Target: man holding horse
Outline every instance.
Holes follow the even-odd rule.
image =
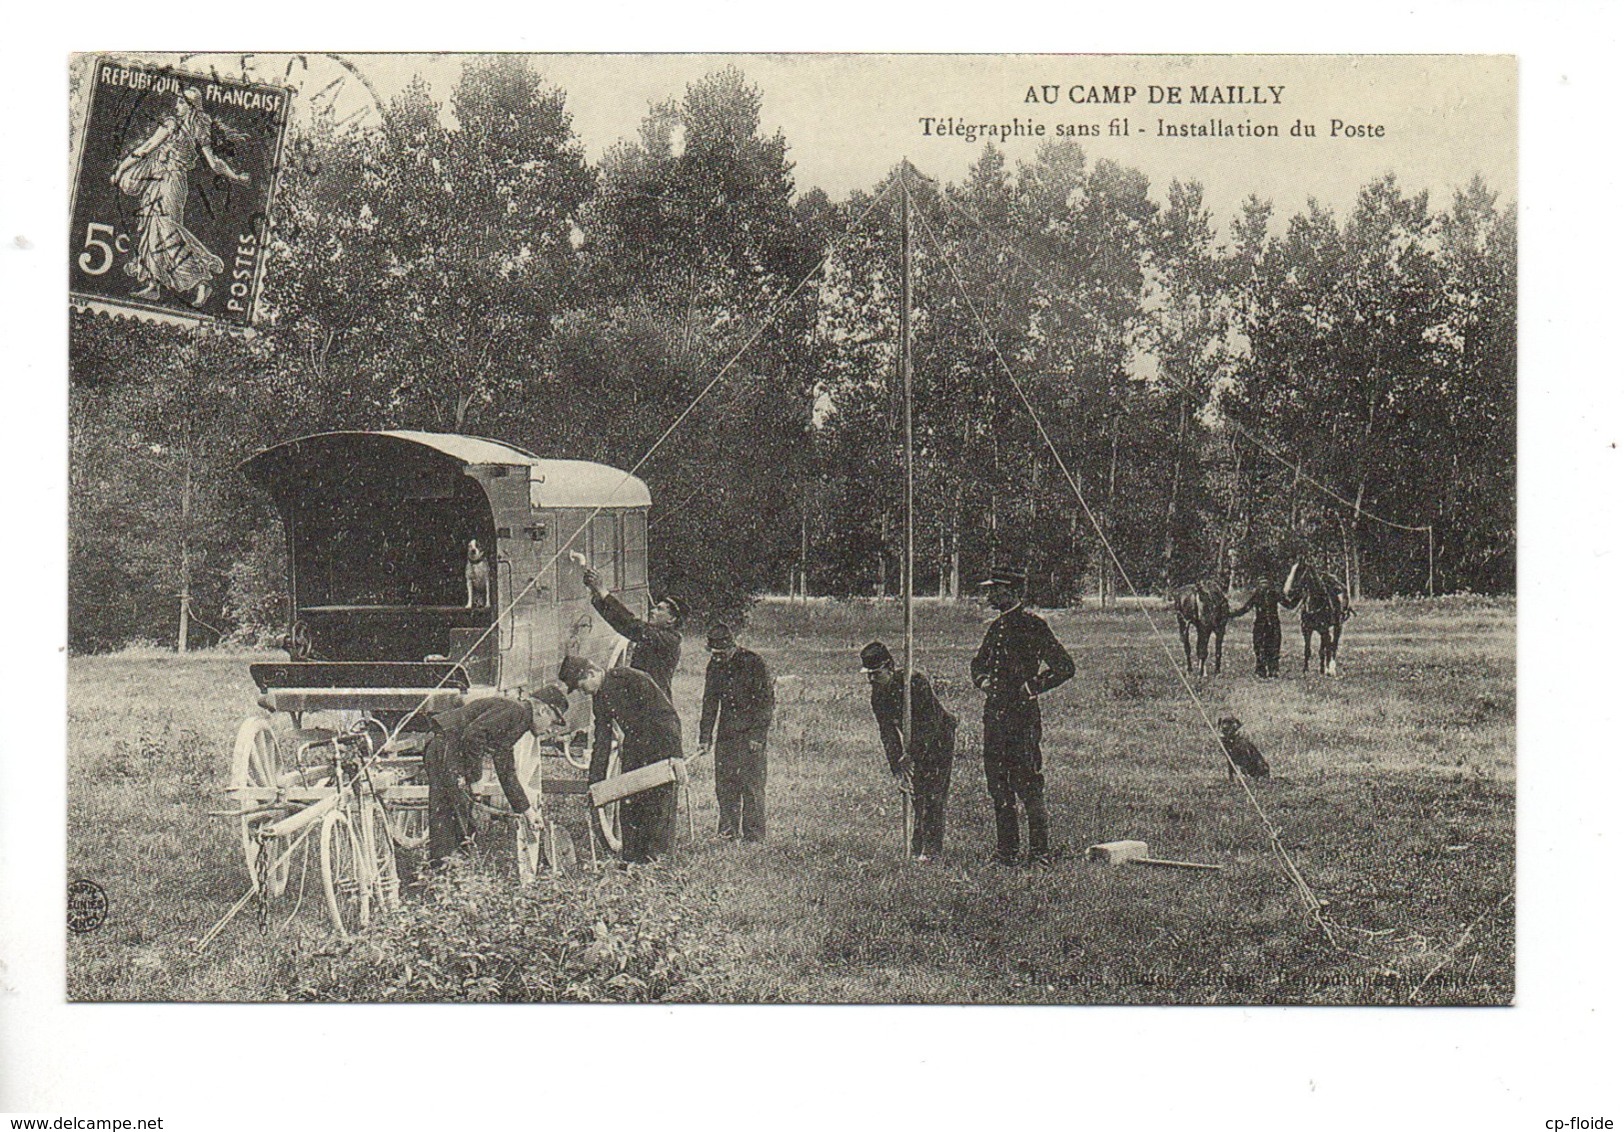
[[[1278,677],[1281,651],[1282,635],[1279,609],[1284,600],[1281,587],[1265,576],[1258,581],[1242,606],[1231,614],[1231,618],[1238,618],[1250,612],[1254,613],[1253,642],[1257,676],[1269,678]]]

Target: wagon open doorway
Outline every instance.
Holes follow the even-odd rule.
[[[496,525],[485,485],[465,472],[465,456],[397,434],[323,434],[267,450],[249,463],[245,469],[272,494],[284,524],[292,590],[293,636],[304,659],[322,661],[420,662],[431,657],[462,661],[473,684],[493,684],[501,634],[487,631],[501,606],[506,578],[496,567]],[[477,544],[486,564],[480,586],[469,586],[469,544]]]

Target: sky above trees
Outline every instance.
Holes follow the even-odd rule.
[[[834,200],[873,185],[904,157],[933,179],[958,181],[980,154],[981,144],[953,135],[924,137],[920,117],[976,123],[1029,120],[1047,125],[1045,137],[1010,138],[1001,144],[1008,160],[1031,160],[1062,124],[1098,124],[1102,136],[1075,138],[1090,156],[1129,164],[1146,174],[1158,199],[1175,179],[1201,182],[1207,204],[1219,217],[1235,216],[1250,193],[1274,202],[1276,217],[1306,208],[1309,197],[1341,215],[1353,207],[1360,185],[1391,172],[1411,191],[1426,191],[1439,200],[1477,176],[1504,201],[1516,195],[1517,64],[1511,56],[1347,56],[815,55],[527,55],[544,82],[561,88],[586,160],[596,163],[612,146],[634,138],[650,106],[681,94],[687,85],[731,62],[762,90],[761,129],[784,134],[798,192],[820,187]],[[353,72],[322,56],[246,56],[248,67],[258,78],[289,78],[311,98],[337,81],[338,117],[370,113],[371,90],[388,102],[418,78],[447,113],[467,55],[345,55]],[[1279,126],[1282,137],[1258,141],[1155,138],[1157,120],[1198,125],[1212,118]],[[1265,104],[1194,105],[1189,87],[1261,87]],[[193,70],[241,71],[244,56],[163,57]],[[1327,137],[1333,117],[1350,125],[1381,124],[1384,137],[1355,139]],[[1072,101],[1113,86],[1137,88],[1128,106]],[[1131,121],[1129,137],[1109,137],[1105,124],[1120,113]],[[1319,126],[1315,140],[1293,139],[1289,130],[1298,119]],[[1059,88],[1054,105],[1043,104],[1044,86]],[[1165,102],[1174,87],[1185,92],[1178,106]],[[1035,86],[1040,102],[1026,102]],[[1282,88],[1276,105],[1270,87]]]

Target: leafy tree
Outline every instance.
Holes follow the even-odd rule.
[[[455,128],[421,82],[410,84],[387,109],[377,132],[316,134],[317,172],[292,184],[282,239],[284,286],[272,295],[282,335],[298,343],[307,378],[326,403],[358,426],[402,424],[451,431],[499,427],[504,406],[536,368],[534,341],[545,338],[551,317],[567,306],[575,273],[574,220],[593,191],[593,177],[573,134],[562,91],[543,88],[528,63],[513,56],[487,56],[469,64],[451,99]]]
[[[1446,363],[1440,370],[1440,387],[1426,403],[1434,407],[1432,413],[1418,413],[1432,456],[1447,452],[1448,475],[1428,478],[1443,487],[1437,514],[1443,585],[1496,592],[1512,588],[1515,582],[1516,497],[1516,323],[1516,208],[1496,209],[1496,198],[1477,177],[1465,188],[1455,193],[1450,209],[1439,220],[1439,253],[1446,316],[1439,336]]]
[[[820,261],[828,203],[814,198],[797,207],[784,135],[763,135],[760,125],[761,92],[732,66],[690,83],[682,100],[652,105],[636,140],[612,148],[602,162],[602,189],[583,219],[585,312],[569,325],[607,346],[628,329],[661,344],[652,369],[632,379],[659,410],[606,456],[613,463],[631,467],[720,372],[726,371],[647,468],[656,495],[688,510],[662,529],[651,564],[655,574],[702,606],[737,607],[750,589],[782,588],[801,566],[799,549],[810,487],[817,479],[808,435],[816,402],[817,354],[810,335],[816,309],[816,288],[802,285]],[[557,352],[558,379],[567,386],[586,379],[594,363],[574,347]]]

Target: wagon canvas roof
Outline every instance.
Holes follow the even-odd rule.
[[[651,499],[645,482],[614,467],[589,461],[540,458],[532,452],[498,441],[474,436],[404,430],[375,431],[336,431],[303,437],[263,450],[245,463],[256,464],[269,454],[316,442],[335,442],[345,438],[384,437],[433,449],[466,466],[522,466],[530,468],[531,500],[534,507],[649,507]]]
[[[398,438],[434,448],[469,465],[502,465],[531,464],[540,460],[535,454],[505,443],[480,437],[406,430],[385,430],[379,434]]]

